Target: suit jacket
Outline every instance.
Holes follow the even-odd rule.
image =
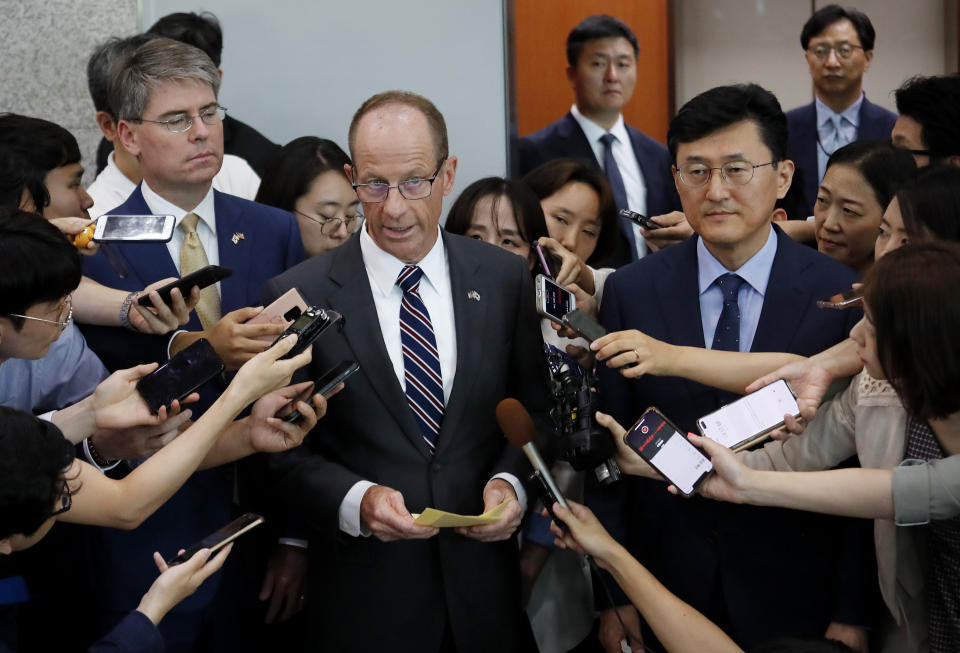
[[[786,114],[789,132],[788,155],[794,162],[801,175],[800,179],[807,216],[812,215],[819,184],[819,178],[817,161],[818,139],[816,110],[815,101],[807,105],[791,110]],[[877,139],[888,140],[897,116],[889,111],[870,102],[865,96],[860,108],[857,140]]]
[[[634,552],[670,590],[710,617],[730,625],[726,630],[745,650],[768,638],[781,635],[822,635],[830,621],[867,624],[861,584],[869,585],[874,572],[871,566],[853,581],[846,574],[860,567],[844,557],[849,549],[837,544],[844,520],[801,512],[726,504],[698,498],[684,499],[668,495],[662,482],[633,478],[612,489],[589,487],[587,498],[611,532]],[[849,312],[817,310],[813,302],[849,287],[856,277],[852,270],[788,238],[776,226],[777,250],[752,347],[752,351],[782,351],[811,356],[844,339],[859,316]],[[697,236],[616,271],[607,281],[600,317],[608,331],[634,329],[673,344],[704,347],[699,301],[696,241]],[[630,426],[647,406],[656,406],[682,429],[696,432],[696,419],[718,408],[723,403],[721,391],[677,377],[643,377],[627,381],[615,371],[600,365],[599,388],[604,406],[622,424]],[[853,534],[853,552],[869,548],[869,533]]]
[[[448,528],[432,539],[384,543],[373,537],[352,537],[339,530],[339,506],[351,486],[364,479],[399,490],[412,513],[430,506],[463,514],[482,513],[482,490],[491,477],[505,471],[523,480],[530,469],[519,450],[508,446],[495,423],[495,407],[503,397],[517,397],[532,413],[546,408],[546,378],[530,273],[522,260],[500,249],[442,231],[448,259],[456,329],[457,357],[456,373],[434,456],[427,450],[386,351],[357,235],[336,249],[311,258],[268,283],[264,303],[297,286],[310,303],[328,306],[346,316],[342,336],[322,336],[314,346],[309,372],[314,378],[345,358],[359,361],[360,370],[330,402],[327,413],[301,448],[272,456],[279,491],[310,527],[309,604],[315,650],[381,650],[388,641],[393,651],[437,651],[447,623],[460,653],[518,650],[518,632],[526,627],[520,605],[516,543],[512,540],[486,544],[455,534]]]
[[[103,609],[117,613],[128,611],[156,578],[156,568],[152,561],[152,551],[158,551],[167,556],[214,531],[230,520],[233,474],[231,466],[196,472],[180,490],[137,529],[129,532],[97,528],[98,577],[104,580],[99,596]],[[297,223],[290,213],[215,191],[214,200],[220,264],[233,270],[233,274],[221,282],[221,306],[224,314],[242,307],[258,305],[262,289],[267,280],[303,259],[303,250]],[[164,243],[110,245],[85,262],[85,272],[96,281],[115,288],[135,290],[162,278],[180,276]],[[121,328],[83,326],[90,347],[99,354],[111,370],[153,360],[165,361],[168,335],[156,336],[135,333]],[[211,578],[175,609],[184,611],[197,610],[209,603],[217,588],[218,578]],[[123,214],[150,214],[139,187],[115,212]],[[220,381],[212,381],[203,387],[201,403],[209,403],[223,387]],[[185,328],[192,331],[202,329],[195,312]],[[234,243],[231,236],[241,232],[245,237]]]

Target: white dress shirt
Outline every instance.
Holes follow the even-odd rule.
[[[435,245],[417,264],[424,272],[419,288],[419,293],[428,311],[436,340],[440,363],[445,406],[449,400],[456,372],[457,356],[455,323],[449,264],[439,227]],[[360,248],[385,346],[400,387],[405,388],[405,379],[399,320],[403,292],[396,284],[397,278],[406,264],[380,248],[363,228],[360,235]],[[360,505],[365,492],[375,484],[369,481],[359,481],[347,492],[339,507],[339,526],[346,534],[369,536],[370,532],[360,518]],[[526,509],[526,493],[518,479],[511,474],[501,473],[493,477],[508,481],[515,490],[522,509]]]
[[[647,216],[646,188],[644,179],[621,113],[609,131],[616,139],[611,145],[614,158],[622,177],[627,197],[628,209]],[[597,161],[602,165],[604,160],[604,146],[600,139],[607,133],[605,129],[582,114],[574,103],[570,111],[590,143]],[[649,251],[639,225],[631,223],[637,246],[637,258],[641,258]]]

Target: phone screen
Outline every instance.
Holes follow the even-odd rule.
[[[542,275],[538,275],[537,279],[538,285],[538,309],[557,322],[561,322],[564,316],[575,308],[575,299],[573,293]]]
[[[699,483],[713,468],[712,462],[681,433],[676,430],[656,409],[648,409],[625,436],[625,442],[683,493],[688,495],[692,493]]]
[[[135,216],[126,216],[107,215],[100,218],[105,221],[99,238],[103,240],[165,240],[169,238],[167,226],[169,222],[172,226],[172,221],[169,216],[161,215]]]
[[[205,548],[209,548],[212,556],[218,550],[244,533],[264,522],[263,516],[252,513],[247,513],[224,527],[209,535],[188,548],[182,553],[167,561],[168,565],[180,564],[187,561],[198,551]]]
[[[727,447],[732,448],[774,428],[783,424],[785,414],[800,415],[796,398],[786,382],[781,379],[737,400],[698,420],[698,424],[702,434]]]
[[[168,406],[176,399],[181,399],[220,373],[225,365],[207,340],[199,339],[173,357],[165,364],[141,379],[136,387],[151,409],[156,413],[161,406]]]

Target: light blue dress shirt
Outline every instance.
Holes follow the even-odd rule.
[[[741,315],[740,324],[740,352],[747,352],[751,350],[763,304],[764,297],[777,249],[777,237],[771,225],[767,240],[760,250],[737,270],[729,270],[708,251],[702,240],[698,238],[697,245],[699,296],[704,341],[706,348],[711,349],[717,323],[722,312],[723,300],[722,290],[714,283],[718,277],[728,273],[736,273],[746,282],[739,287],[738,300]]]
[[[857,140],[860,109],[865,96],[862,92],[857,101],[842,112],[838,114],[821,102],[819,98],[815,98],[815,103],[818,138],[817,154],[818,166],[818,184],[822,182],[829,157],[834,152],[834,127],[831,123],[835,118],[839,118],[841,142],[845,145]]]

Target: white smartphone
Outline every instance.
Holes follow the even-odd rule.
[[[104,215],[97,219],[93,238],[94,242],[168,242],[172,237],[176,219],[171,215]]]
[[[566,289],[544,275],[540,274],[535,278],[536,296],[536,306],[539,314],[558,323],[562,322],[564,316],[576,308],[576,300],[572,292]]]
[[[784,414],[790,414],[798,418],[799,409],[795,395],[785,380],[781,379],[735,401],[699,419],[698,426],[701,434],[735,451],[742,450],[767,438],[770,432],[784,425]]]

